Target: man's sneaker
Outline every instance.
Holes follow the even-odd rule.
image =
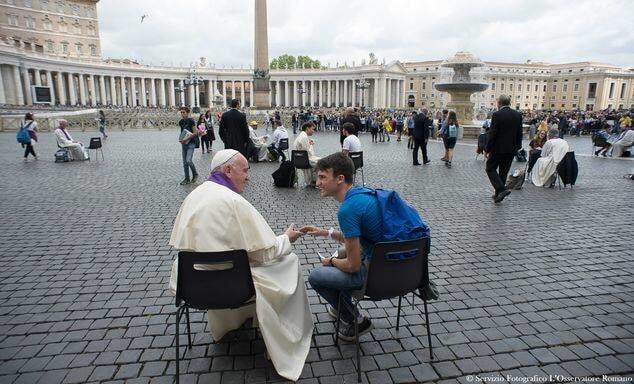
[[[339,330],[338,338],[347,341],[355,341],[355,334],[354,325],[349,325]],[[358,338],[365,334],[369,332],[373,329],[373,325],[371,321],[366,317],[364,317],[362,322],[358,324]]]
[[[179,183],[181,184],[179,185],[186,185],[190,183],[190,180],[187,178],[185,179]]]
[[[504,198],[510,194],[511,194],[511,191],[507,189],[505,189],[497,194],[494,199],[494,203],[498,203],[504,200]]]
[[[195,183],[195,182],[198,178],[198,174],[197,174],[193,175],[193,176],[190,182],[191,183]]]
[[[337,310],[333,307],[334,306],[329,305],[327,307],[327,313],[336,321],[338,314]],[[341,321],[344,325],[348,325],[348,322],[342,318],[341,317]]]

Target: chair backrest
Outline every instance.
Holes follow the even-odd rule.
[[[279,150],[285,150],[289,149],[289,145],[288,138],[284,138],[279,140]]]
[[[375,244],[366,279],[364,295],[375,300],[388,299],[404,295],[428,284],[429,279],[428,272],[428,238],[421,238],[412,240],[393,242],[381,242]]]
[[[363,167],[363,152],[361,151],[359,152],[350,152],[349,155],[353,162],[355,167],[355,170]]]
[[[94,138],[90,138],[90,141],[88,149],[98,149],[102,147],[102,145],[101,138],[97,137],[92,137]]]
[[[179,252],[176,294],[176,305],[180,306],[181,301],[185,301],[190,307],[202,310],[211,309],[219,309],[238,308],[252,297],[255,293],[247,253],[243,250],[234,250],[223,252]]]
[[[312,168],[310,164],[308,156],[308,152],[306,151],[293,150],[292,152],[291,150],[291,160],[296,169],[310,169]]]

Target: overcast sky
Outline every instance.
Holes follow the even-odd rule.
[[[592,60],[628,67],[634,66],[634,30],[630,21],[634,12],[634,0],[510,0],[504,1],[445,0],[439,1],[391,0],[268,0],[269,54],[271,58],[281,54],[308,55],[327,64],[359,62],[373,51],[379,59],[409,61],[443,59],[460,50],[467,50],[486,61],[524,62],[528,59],[556,63]],[[98,6],[103,57],[134,58],[145,63],[187,65],[203,56],[218,66],[248,66],[253,64],[254,0],[100,0]],[[144,22],[140,22],[142,14],[148,15]]]

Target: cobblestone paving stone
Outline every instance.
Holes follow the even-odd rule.
[[[421,301],[406,297],[399,332],[395,331],[396,301],[364,304],[377,328],[361,338],[363,381],[370,383],[433,382],[467,382],[469,375],[504,379],[508,376],[554,375],[575,376],[611,374],[631,377],[634,370],[634,265],[632,249],[634,183],[621,177],[634,167],[634,162],[578,156],[580,175],[574,190],[543,189],[528,185],[497,206],[492,203],[482,160],[474,160],[473,141],[458,144],[452,170],[440,163],[441,144],[430,142],[432,164],[414,168],[405,142],[371,144],[369,135],[361,135],[365,157],[365,178],[368,185],[394,188],[419,209],[432,228],[431,277],[438,284],[442,299],[429,303],[435,360],[430,360]],[[180,204],[193,186],[181,187],[182,169],[176,131],[112,131],[104,150],[105,161],[55,164],[52,158],[55,147],[53,133],[42,133],[37,149],[42,160],[24,163],[13,133],[0,133],[0,379],[0,383],[172,383],[174,367],[174,299],[166,290],[174,251],[167,245],[172,223]],[[238,383],[283,382],[263,355],[265,345],[248,326],[214,343],[206,331],[204,313],[196,312],[191,314],[195,346],[186,352],[181,368],[183,383]],[[336,201],[320,198],[314,189],[275,189],[270,176],[276,164],[253,164],[246,198],[258,208],[278,234],[290,223],[336,226]],[[309,297],[316,324],[315,338],[299,383],[356,383],[353,346],[344,344],[339,351],[332,341],[333,324],[322,301],[309,286]],[[306,276],[318,260],[316,252],[334,249],[334,243],[305,237],[294,245]],[[322,155],[338,150],[338,137],[330,133],[316,134],[317,153]],[[196,152],[195,161],[202,175],[208,172],[211,155]],[[570,141],[579,153],[590,153],[587,137]],[[95,132],[72,132],[85,143]]]

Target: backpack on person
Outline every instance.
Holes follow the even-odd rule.
[[[54,156],[55,160],[55,163],[64,162],[69,162],[70,160],[69,154],[67,149],[64,148],[60,148],[55,152]]]
[[[450,138],[456,138],[457,136],[457,126],[454,124],[450,124],[452,125],[448,125],[447,130],[447,137]]]
[[[522,148],[523,149],[518,150],[515,157],[518,162],[526,162],[527,160],[527,155],[526,150]]]
[[[16,140],[21,144],[29,144],[31,143],[31,139],[28,128],[32,125],[32,121],[31,121],[27,124],[23,124],[22,126],[16,134]]]
[[[295,185],[296,181],[296,171],[294,166],[292,162],[287,160],[281,163],[280,167],[275,171],[272,174],[275,186],[285,188],[291,188]]]

